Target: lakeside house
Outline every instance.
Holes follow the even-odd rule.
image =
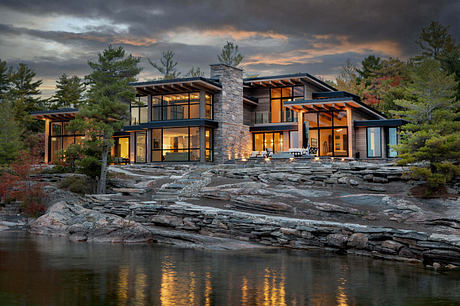
[[[319,157],[360,159],[396,157],[396,152],[389,147],[398,141],[397,128],[403,124],[402,119],[388,119],[381,113],[362,102],[358,96],[336,89],[307,73],[248,78],[243,78],[243,70],[223,64],[211,65],[210,78],[199,77],[131,83],[137,90],[137,102],[130,105],[130,122],[114,135],[114,145],[111,153],[115,160],[132,163],[159,162],[222,162],[250,157],[256,151],[286,152],[298,148],[313,148],[308,151]],[[36,112],[31,115],[45,121],[45,163],[54,162],[58,152],[72,143],[77,143],[86,137],[67,130],[68,122],[74,118],[79,109],[69,108],[59,110]]]

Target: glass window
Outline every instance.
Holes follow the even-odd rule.
[[[317,154],[319,154],[319,149],[318,144],[319,146],[318,130],[309,130],[308,133],[308,146],[316,149]]]
[[[333,148],[332,129],[321,129],[320,131],[319,129],[320,135],[320,139],[319,146],[320,156],[333,156]]]
[[[209,119],[213,119],[213,113],[212,106],[213,108],[212,101],[212,96],[208,94],[205,95],[206,107],[206,118]]]
[[[298,135],[298,131],[291,131],[290,134],[290,148],[298,148],[299,146]]]
[[[371,128],[367,128],[367,157],[381,157],[381,128],[377,127],[373,127]]]
[[[198,104],[191,104],[190,107],[190,114],[189,118],[191,119],[196,118],[200,118],[200,105]]]
[[[270,149],[273,151],[274,141],[273,133],[265,133],[264,138],[264,146],[265,150]]]
[[[319,127],[332,127],[332,112],[320,112],[319,111],[318,116]]]
[[[62,123],[60,122],[53,122],[51,128],[51,135],[54,136],[59,136],[63,134],[62,127]]]
[[[200,141],[199,128],[197,127],[190,127],[190,148],[200,148]]]
[[[264,138],[263,140],[264,136],[262,133],[258,133],[254,134],[254,147],[253,145],[254,151],[263,151],[264,149],[264,143],[263,145]]]
[[[277,123],[281,122],[281,100],[277,99],[271,101],[271,122],[273,123]]]
[[[127,137],[116,137],[114,143],[114,157],[121,157],[119,158],[129,159],[129,138]]]
[[[152,107],[152,121],[156,121],[161,120],[161,106],[154,106],[156,107]]]
[[[286,87],[282,88],[282,97],[291,97],[292,95],[292,87]]]
[[[388,128],[388,135],[387,148],[388,146],[387,154],[389,158],[397,157],[397,151],[393,148],[391,147],[397,145],[397,129],[395,128]]]
[[[334,156],[348,156],[348,137],[347,128],[337,128],[339,129],[334,129]]]
[[[318,126],[317,123],[317,114],[316,112],[312,113],[313,112],[308,112],[303,114],[304,120],[304,122],[308,122],[309,129],[310,128],[314,128]]]
[[[198,92],[194,92],[196,93],[190,93],[190,103],[199,103],[200,101],[200,93]]]
[[[148,107],[140,107],[139,110],[140,110],[140,114],[139,121],[140,123],[144,123],[148,122]]]
[[[295,86],[294,88],[293,97],[302,97],[303,99],[304,95],[304,86]]]
[[[274,148],[273,146],[274,152],[279,152],[283,151],[283,134],[281,133],[274,133]]]
[[[152,129],[152,149],[155,150],[161,150],[162,146],[161,145],[162,141],[161,131],[162,133],[161,129]]]
[[[148,104],[148,96],[143,96],[139,97],[138,102],[139,100],[139,106],[147,106]]]
[[[188,149],[189,145],[188,140],[189,142],[188,129],[189,128],[169,128],[167,129],[163,129],[163,149],[166,150],[171,150],[175,151],[183,149]]]
[[[347,112],[345,111],[340,111],[338,112],[333,112],[334,118],[334,126],[347,126]]]
[[[136,150],[135,161],[138,162],[142,163],[146,162],[146,133],[144,132],[136,132]]]
[[[213,149],[213,131],[211,129],[207,128],[205,132],[206,142],[206,149]]]
[[[271,98],[281,98],[281,88],[272,88],[271,91]]]
[[[153,96],[152,99],[152,106],[157,106],[161,105],[161,96]]]

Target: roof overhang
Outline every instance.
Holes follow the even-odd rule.
[[[69,108],[65,109],[45,111],[34,112],[30,113],[31,116],[41,120],[62,121],[68,121],[73,120],[78,112],[78,109],[74,108]]]
[[[147,82],[141,82],[129,83],[136,88],[137,94],[138,96],[153,95],[158,95],[171,94],[183,92],[188,92],[204,90],[211,92],[219,92],[221,89],[221,85],[218,83],[206,78],[200,77],[193,78],[186,78],[166,80],[162,80]]]
[[[380,120],[364,120],[354,121],[354,126],[357,127],[398,127],[408,123],[409,122],[403,119],[382,119]]]
[[[243,96],[243,102],[247,104],[257,106],[258,104],[258,99],[253,97],[245,96]]]
[[[213,120],[205,119],[189,119],[187,120],[175,120],[159,121],[155,121],[144,123],[134,126],[127,126],[123,127],[123,131],[140,131],[149,129],[154,128],[162,128],[183,127],[187,127],[192,126],[197,127],[202,126],[204,127],[217,128],[219,123]]]
[[[310,84],[327,91],[335,91],[338,90],[328,84],[313,76],[307,73],[299,73],[297,74],[293,74],[273,76],[264,77],[248,78],[244,79],[244,83],[245,87],[249,88],[254,87],[274,87],[289,86]]]
[[[371,107],[359,101],[356,101],[351,98],[345,97],[343,98],[331,98],[327,99],[305,100],[300,100],[284,102],[284,106],[297,111],[303,111],[308,112],[321,111],[340,110],[344,110],[347,108],[355,109],[359,109],[374,116],[379,119],[386,119],[384,115],[379,112]]]
[[[295,124],[281,124],[273,125],[275,124],[267,125],[259,125],[251,126],[250,128],[250,132],[268,132],[287,131],[294,131],[298,130],[298,124],[294,123]]]

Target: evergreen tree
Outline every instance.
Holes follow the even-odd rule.
[[[19,126],[14,117],[13,107],[11,102],[5,96],[1,101],[2,110],[0,113],[0,165],[8,164],[16,159],[18,153],[22,147],[21,136],[22,132]]]
[[[204,72],[201,71],[199,67],[198,66],[195,70],[195,67],[192,67],[186,75],[188,77],[202,77],[204,76]]]
[[[34,81],[36,74],[27,65],[20,63],[17,70],[9,69],[9,75],[10,87],[7,93],[9,99],[12,103],[16,121],[29,132],[39,132],[43,131],[43,124],[34,119],[30,116],[30,112],[39,111],[45,109],[45,101],[35,96],[40,95],[39,87],[42,83],[42,80]]]
[[[357,73],[358,72],[359,76],[357,81],[360,82],[364,80],[367,80],[373,77],[374,73],[382,68],[382,65],[380,61],[380,57],[377,57],[373,55],[370,55],[363,59],[361,63],[362,67],[362,69],[356,69]]]
[[[432,21],[429,25],[423,28],[417,42],[422,50],[422,55],[425,57],[430,57],[438,60],[445,55],[453,52],[458,51],[459,47],[456,43],[454,38],[449,34],[449,26],[444,26],[438,22]]]
[[[457,92],[457,99],[460,99],[460,44],[457,44],[455,40],[449,32],[449,27],[433,21],[427,26],[423,28],[417,41],[422,51],[422,56],[417,56],[415,60],[422,60],[425,58],[433,58],[439,61],[443,69],[449,74],[455,74],[455,78],[458,83]]]
[[[346,63],[342,68],[341,72],[339,74],[336,79],[336,88],[342,91],[346,91],[353,94],[361,96],[363,92],[364,88],[364,84],[360,84],[358,81],[358,77],[357,67],[349,61],[348,59]]]
[[[165,80],[178,78],[179,77],[181,73],[177,71],[177,63],[174,58],[176,54],[171,50],[169,50],[165,52],[163,50],[162,55],[162,56],[159,64],[148,59],[148,62],[156,69],[161,73],[162,73]]]
[[[92,139],[98,139],[100,145],[102,150],[101,163],[101,169],[98,184],[97,193],[105,193],[106,187],[107,165],[108,154],[113,143],[112,137],[115,131],[119,131],[122,127],[124,121],[128,119],[129,114],[128,111],[130,103],[135,100],[136,90],[128,84],[134,81],[141,69],[137,66],[141,59],[131,56],[127,56],[125,51],[122,47],[114,48],[110,46],[99,54],[96,62],[87,62],[92,70],[91,74],[86,77],[90,87],[88,93],[88,100],[78,113],[76,119],[71,122],[71,127],[84,132]]]
[[[74,107],[78,108],[82,102],[82,96],[85,90],[85,86],[80,78],[77,76],[68,77],[64,72],[59,78],[56,83],[56,92],[54,96],[53,96],[51,108],[56,109],[70,107]]]
[[[241,63],[244,58],[244,56],[240,54],[238,49],[239,49],[238,45],[235,44],[231,42],[227,41],[222,50],[220,55],[218,55],[218,61],[223,64],[226,64],[230,66],[236,67]]]
[[[435,188],[447,182],[460,173],[460,167],[457,163],[460,159],[460,117],[460,102],[454,97],[457,84],[453,75],[447,75],[436,60],[428,59],[416,64],[411,73],[411,82],[404,88],[406,99],[395,100],[396,104],[405,110],[393,112],[410,122],[402,127],[402,134],[401,144],[397,147],[400,159],[399,163],[403,165],[412,164],[412,177],[425,179],[431,189]]]
[[[8,74],[8,69],[7,64],[4,60],[3,62],[0,58],[0,101],[2,100],[2,96],[8,91],[10,84]]]

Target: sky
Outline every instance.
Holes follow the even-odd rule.
[[[460,0],[452,0],[246,0],[168,0],[159,1],[137,0],[74,0],[70,1],[44,0],[0,0],[0,59],[11,65],[25,63],[31,66],[43,83],[41,89],[44,97],[54,93],[56,79],[62,74],[83,76],[89,73],[88,60],[94,61],[99,53],[110,44],[123,47],[130,53],[141,58],[143,70],[139,76],[140,82],[160,77],[159,73],[146,60],[158,61],[162,51],[170,49],[175,51],[179,70],[184,74],[193,67],[198,67],[208,75],[210,64],[217,63],[217,57],[226,41],[236,42],[244,58],[241,66],[247,75],[270,75],[303,72],[307,72],[325,79],[334,79],[347,60],[357,64],[365,57],[371,54],[386,58],[391,56],[406,59],[418,53],[417,39],[422,27],[435,20],[450,27],[450,33],[460,42]]]

